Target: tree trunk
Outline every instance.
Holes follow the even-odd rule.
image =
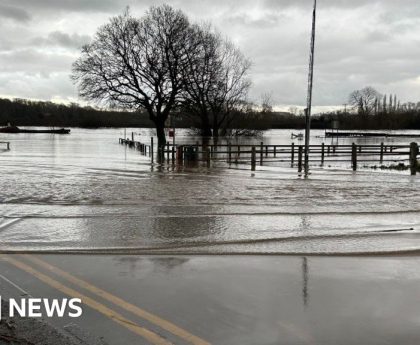
[[[212,135],[212,131],[209,119],[206,113],[201,116],[201,135],[204,137],[211,137]]]
[[[213,136],[214,138],[218,138],[219,136],[219,132],[218,119],[217,115],[214,115],[213,118]]]
[[[155,121],[155,124],[158,141],[158,147],[162,147],[166,145],[166,138],[164,122],[159,121]]]

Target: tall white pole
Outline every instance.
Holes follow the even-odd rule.
[[[315,44],[316,22],[316,16],[317,0],[314,0],[314,4],[312,22],[312,28],[311,41],[310,52],[309,69],[308,84],[307,103],[307,107],[305,113],[306,117],[305,140],[304,166],[305,171],[305,175],[308,175],[309,171],[309,149],[310,139],[311,117],[312,98],[313,80],[314,57],[315,49]]]

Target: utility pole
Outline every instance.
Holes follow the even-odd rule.
[[[315,49],[315,44],[316,22],[316,14],[317,0],[314,0],[314,4],[312,22],[312,29],[310,51],[309,67],[308,84],[307,103],[307,107],[305,111],[306,120],[305,137],[305,145],[304,162],[305,176],[307,176],[309,172],[309,149],[310,139],[311,117],[312,98],[313,80],[314,57]]]

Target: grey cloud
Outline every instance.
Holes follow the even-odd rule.
[[[73,101],[77,98],[76,92],[68,76],[68,73],[64,72],[46,76],[41,74],[30,74],[18,72],[12,72],[8,73],[0,74],[0,94],[13,97],[46,100],[59,99]]]
[[[36,18],[24,26],[17,22],[0,25],[4,39],[0,43],[0,80],[7,80],[7,87],[0,87],[0,94],[6,90],[18,97],[41,97],[49,100],[54,94],[65,98],[74,96],[75,91],[68,79],[71,64],[77,57],[76,48],[89,41],[95,30],[111,16],[121,13],[125,6],[129,5],[135,15],[142,15],[148,6],[166,2],[185,11],[193,21],[210,21],[224,35],[230,37],[253,62],[251,77],[253,81],[252,98],[258,100],[262,93],[272,93],[277,104],[304,105],[306,97],[311,8],[313,0],[143,0],[0,0],[4,6],[23,8]],[[319,0],[315,66],[314,106],[343,104],[352,90],[370,85],[385,93],[397,93],[402,100],[418,100],[420,96],[420,70],[418,66],[420,27],[420,3],[416,0],[393,1],[389,0]]]
[[[58,31],[55,31],[49,34],[49,38],[51,41],[55,43],[66,47],[79,48],[83,45],[89,42],[91,38],[87,35],[72,34],[72,35]]]
[[[382,30],[372,29],[374,30],[369,30],[366,34],[364,38],[365,41],[370,42],[375,42],[382,41],[384,42],[392,40],[393,38],[392,34],[389,33],[389,32]]]
[[[353,10],[361,7],[365,7],[375,5],[379,5],[384,8],[392,6],[393,7],[403,8],[406,6],[414,6],[418,4],[418,0],[403,0],[399,1],[391,0],[351,0],[353,1],[345,0],[318,0],[317,2],[318,8],[322,9],[329,8],[340,8],[349,9]],[[297,8],[308,7],[312,7],[314,3],[314,0],[264,0],[262,5],[271,8],[283,8],[292,7]]]
[[[38,37],[33,39],[33,43],[37,45],[48,46],[58,46],[66,48],[72,48],[79,49],[85,44],[89,43],[92,38],[88,35],[81,35],[77,33],[70,34],[60,31],[54,31],[49,33],[47,37]]]
[[[4,5],[0,4],[0,17],[12,19],[17,21],[21,21],[24,22],[30,20],[31,18],[28,12],[20,8],[12,6]]]
[[[144,3],[147,5],[153,4],[153,0],[35,0],[1,0],[11,6],[16,5],[34,12],[40,13],[47,12],[55,12],[55,13],[67,11],[82,12],[114,12],[122,9],[131,3],[134,5],[140,5]]]
[[[23,49],[19,49],[14,51],[0,52],[0,73],[23,73],[29,75],[40,75],[38,74],[48,75],[55,72],[65,72],[69,73],[70,68],[73,60],[73,56],[59,53],[51,53],[40,51],[34,48],[27,48]]]
[[[245,12],[241,14],[237,14],[230,16],[225,19],[226,22],[236,25],[240,25],[250,27],[254,29],[270,27],[280,24],[281,20],[287,17],[279,13],[267,13],[262,17],[258,18],[254,18]]]

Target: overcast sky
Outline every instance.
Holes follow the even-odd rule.
[[[350,91],[370,85],[382,93],[396,93],[401,101],[420,101],[420,2],[416,0],[318,0],[318,22],[316,47],[314,105],[318,107],[340,105],[346,102]],[[128,4],[133,14],[141,16],[147,8],[161,2],[145,0],[0,0],[0,97],[17,97],[66,102],[73,101],[79,102],[76,90],[69,77],[72,62],[77,58],[81,45],[89,41],[99,26],[108,21],[109,17],[120,14]],[[251,73],[253,83],[251,98],[257,102],[263,93],[271,93],[275,105],[286,108],[292,105],[301,106],[305,105],[311,20],[312,0],[169,0],[165,2],[186,12],[192,21],[210,21],[225,35],[231,38],[253,62]]]

